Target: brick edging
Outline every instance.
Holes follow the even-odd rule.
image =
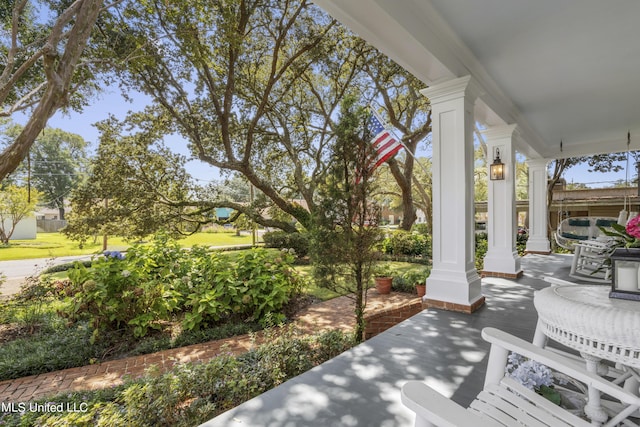
[[[421,299],[417,298],[415,300],[398,306],[377,311],[368,315],[365,315],[365,325],[364,340],[368,339],[384,331],[418,313],[423,310],[423,304]]]
[[[486,271],[484,270],[480,272],[482,278],[483,277],[495,277],[499,278],[516,279],[520,278],[524,275],[522,270],[516,273],[508,273],[496,272]]]
[[[483,296],[471,305],[466,305],[443,301],[430,299],[425,300],[425,304],[427,305],[427,308],[434,308],[439,309],[470,314],[474,312],[484,305],[485,301],[485,297]]]

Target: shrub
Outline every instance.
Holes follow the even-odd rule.
[[[516,245],[517,251],[520,256],[522,256],[525,254],[527,241],[528,241],[528,234],[517,234],[516,239]]]
[[[487,233],[484,232],[480,233],[476,233],[475,238],[475,265],[477,270],[480,271],[483,269],[483,264],[484,258],[488,249],[488,237]],[[526,248],[526,244],[528,239],[527,235],[518,234],[516,237],[516,248],[519,255],[522,256],[524,255]]]
[[[164,236],[159,236],[149,246],[134,245],[123,258],[120,254],[109,253],[95,261],[90,269],[78,264],[69,273],[72,288],[65,313],[73,322],[87,318],[94,332],[93,340],[104,330],[122,329],[130,332],[136,337],[143,337],[152,329],[160,329],[162,320],[168,320],[176,313],[184,313],[183,328],[193,330],[234,317],[246,320],[262,322],[269,313],[282,322],[285,316],[280,313],[290,298],[302,292],[303,282],[291,266],[294,257],[286,251],[276,253],[262,249],[254,249],[240,254],[234,263],[227,257],[197,246],[186,252],[173,241]]]
[[[483,268],[483,264],[484,258],[488,249],[488,237],[487,233],[476,233],[475,238],[475,266],[478,271],[481,271]]]
[[[427,224],[425,223],[414,223],[412,227],[411,228],[411,232],[424,235],[429,235],[429,228]]]
[[[399,230],[392,233],[390,237],[385,238],[382,244],[383,253],[397,255],[418,256],[427,257],[431,255],[431,236]]]
[[[75,267],[79,263],[88,268],[91,267],[93,260],[86,260],[84,261],[79,261],[61,264],[52,266],[42,271],[42,274],[51,274],[59,272],[67,271]]]
[[[45,330],[32,337],[16,339],[2,344],[0,348],[0,380],[13,379],[87,364],[90,359],[99,357],[106,351],[110,344],[109,339],[103,339],[93,345],[88,345],[91,337],[91,330],[84,325],[73,328],[61,327],[59,331]]]
[[[392,285],[392,290],[398,292],[410,293],[412,294],[416,293],[416,284],[424,284],[426,279],[430,273],[430,267],[423,268],[415,268],[407,271],[400,276],[394,278]]]
[[[184,327],[189,330],[199,329],[201,325],[232,315],[250,319],[251,321],[264,322],[268,315],[273,317],[277,323],[286,320],[281,311],[292,297],[302,292],[304,282],[292,267],[293,257],[286,250],[275,254],[259,247],[242,253],[232,267],[227,262],[213,256],[209,258],[210,265],[206,270],[212,276],[194,290],[187,298],[188,311],[185,316]]]
[[[116,332],[103,334],[95,343],[91,344],[92,331],[85,323],[69,328],[63,322],[58,321],[48,327],[44,327],[34,334],[0,344],[0,381],[90,364],[103,360],[105,356],[115,349],[121,350],[123,355],[130,356],[143,354],[231,337],[261,330],[262,326],[255,322],[232,322],[196,331],[183,330],[179,335],[173,338],[166,335],[152,335],[138,341],[130,338],[124,343],[121,338],[128,338]]]
[[[403,276],[398,276],[393,278],[392,287],[392,291],[396,292],[409,293],[414,293],[415,289],[415,285],[413,283]]]
[[[178,267],[180,263],[173,263],[169,256],[170,246],[165,246],[166,242],[157,241],[152,247],[131,248],[125,260],[115,256],[109,256],[97,259],[89,270],[81,264],[69,271],[69,277],[77,291],[74,296],[67,299],[68,307],[64,312],[71,320],[88,319],[93,330],[92,343],[101,331],[120,328],[131,329],[135,337],[143,337],[151,328],[160,329],[159,320],[166,320],[179,303],[178,294],[170,288],[167,282],[173,273],[169,266]],[[166,253],[167,258],[161,260],[162,253]]]
[[[267,331],[266,344],[240,356],[223,354],[206,363],[179,365],[169,372],[162,374],[153,369],[147,372],[147,376],[129,382],[125,385],[112,390],[99,392],[76,393],[52,400],[59,402],[88,403],[88,412],[47,413],[27,412],[21,420],[19,414],[8,414],[0,420],[10,425],[30,425],[119,426],[190,426],[197,425],[258,395],[309,369],[314,366],[336,356],[352,346],[353,342],[348,335],[338,331],[332,331],[311,337],[301,337],[292,329],[287,328],[279,331]]]
[[[263,237],[266,247],[270,248],[285,249],[293,249],[297,258],[302,258],[308,255],[309,249],[309,237],[307,233],[295,232],[297,233],[289,233],[282,231],[277,231],[265,233]]]
[[[379,263],[374,266],[374,267],[372,271],[373,276],[376,277],[382,278],[387,277],[394,277],[394,271],[392,267],[387,263]]]

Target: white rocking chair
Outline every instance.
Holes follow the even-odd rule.
[[[574,244],[574,256],[569,276],[575,279],[607,284],[611,284],[611,265],[610,256],[618,245],[615,239],[600,241],[594,240],[588,241],[584,241]]]
[[[446,427],[546,426],[592,426],[590,422],[573,414],[523,386],[504,374],[509,352],[515,352],[600,391],[603,395],[614,400],[615,412],[604,426],[617,426],[640,408],[640,398],[612,383],[594,374],[588,372],[579,365],[558,354],[546,350],[494,328],[485,328],[482,332],[483,338],[492,344],[485,379],[484,388],[467,409],[446,398],[422,382],[410,381],[402,387],[402,402],[416,413],[415,427],[441,426]]]

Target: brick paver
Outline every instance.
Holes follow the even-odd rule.
[[[0,382],[0,401],[15,402],[26,401],[60,393],[105,388],[122,384],[127,375],[134,378],[143,373],[146,368],[156,364],[163,372],[169,369],[176,363],[201,362],[209,360],[219,353],[222,346],[227,351],[237,354],[250,350],[253,343],[248,334],[227,339],[192,345],[175,349],[100,363]],[[311,334],[330,329],[339,329],[346,332],[354,330],[353,300],[348,297],[341,297],[309,306],[297,314],[295,321],[296,325],[301,332]],[[367,314],[416,302],[416,296],[394,293],[382,296],[372,289],[367,304]]]

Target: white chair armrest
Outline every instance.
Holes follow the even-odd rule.
[[[480,417],[442,395],[427,385],[419,381],[409,381],[402,387],[401,398],[403,404],[416,413],[416,426],[424,427],[434,425],[440,427],[495,427],[500,425]]]
[[[575,244],[578,246],[596,251],[601,251],[606,252],[612,250],[612,246],[616,243],[614,240],[601,241],[597,240],[586,240]]]

